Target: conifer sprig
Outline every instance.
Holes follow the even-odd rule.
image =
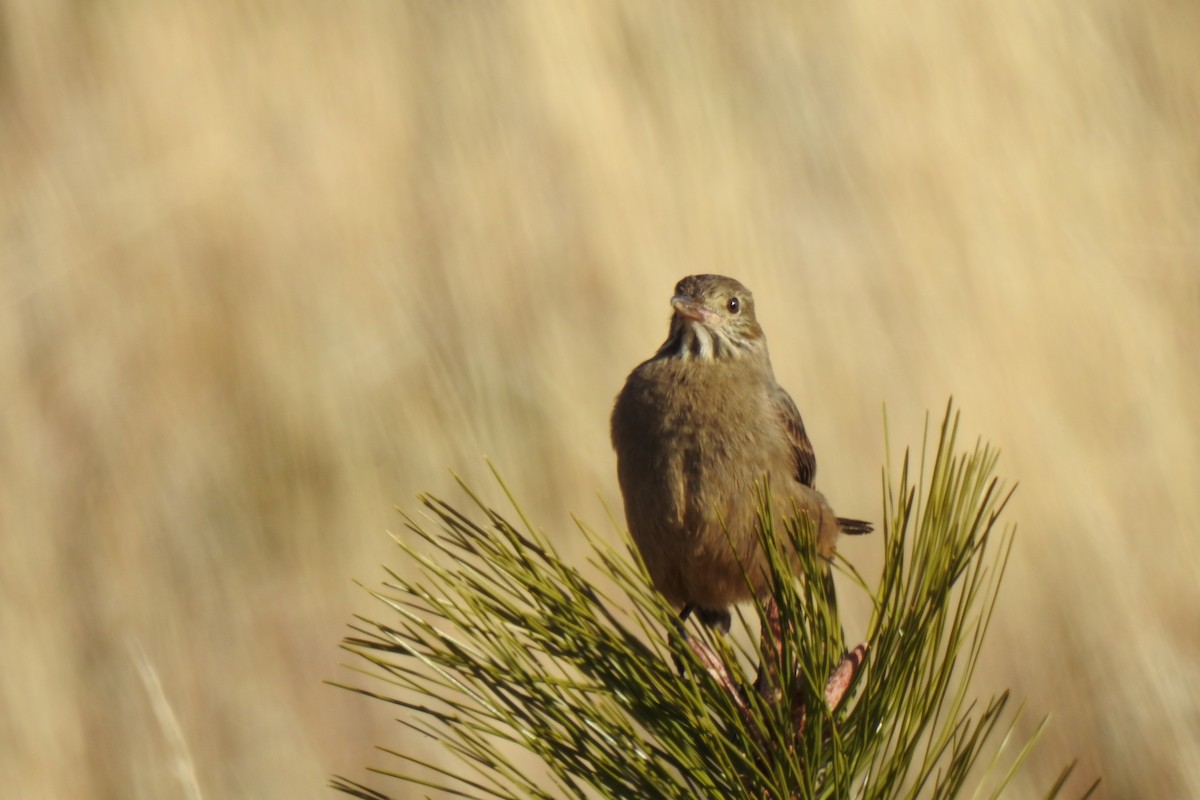
[[[970,452],[955,452],[959,416],[949,406],[932,453],[923,447],[914,484],[907,450],[895,480],[884,468],[883,569],[874,588],[849,565],[840,564],[873,602],[866,661],[843,702],[832,710],[825,700],[825,684],[845,653],[840,623],[824,589],[826,579],[808,524],[772,530],[769,492],[760,496],[762,545],[769,556],[782,635],[756,650],[678,623],[673,612],[652,589],[627,537],[619,549],[577,520],[606,588],[584,577],[523,514],[505,487],[517,524],[463,486],[473,505],[467,512],[431,495],[422,497],[424,516],[404,516],[408,533],[395,541],[418,569],[394,572],[381,590],[368,590],[388,608],[387,622],[361,618],[343,647],[360,659],[358,670],[391,688],[347,688],[404,708],[401,724],[440,743],[447,755],[433,763],[399,750],[387,750],[399,765],[375,771],[450,797],[473,798],[830,798],[956,797],[968,786],[997,797],[1034,743],[1023,743],[1011,757],[1002,755],[1016,718],[1006,713],[1007,692],[980,702],[969,690],[1012,544],[1013,529],[997,526],[1011,493],[992,475],[998,453],[980,442]],[[701,636],[745,689],[732,691],[709,676],[685,638]],[[766,658],[780,684],[774,697],[754,691],[742,665]],[[332,784],[351,796],[380,800],[388,795],[343,777]],[[808,554],[802,574],[793,577],[785,555],[788,545]],[[1059,794],[1066,770],[1046,796]],[[522,750],[546,766],[539,773]]]

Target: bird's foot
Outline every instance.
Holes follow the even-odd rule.
[[[745,695],[741,686],[730,673],[724,662],[719,656],[707,643],[696,637],[689,637],[687,641],[691,650],[701,664],[713,679],[725,692],[745,719],[749,719],[751,712]]]
[[[694,611],[699,620],[708,627],[713,627],[723,633],[728,632],[730,615],[727,610],[716,611],[688,605],[681,611],[679,619],[679,631],[698,661],[705,670],[728,695],[743,715],[749,715],[749,708],[741,685],[734,679],[725,663],[709,644],[702,639],[688,634],[683,624]],[[683,665],[677,662],[676,667],[684,674]],[[720,623],[722,616],[724,620],[724,627]],[[714,624],[709,620],[715,620],[718,624]]]

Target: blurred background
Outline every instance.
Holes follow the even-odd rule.
[[[819,484],[843,514],[879,518],[884,404],[894,453],[919,441],[927,409],[937,420],[950,394],[964,411],[963,444],[979,436],[1001,447],[1000,474],[1021,485],[1006,515],[1020,529],[978,690],[1012,689],[1026,704],[1023,733],[1048,713],[1051,725],[1011,796],[1044,792],[1065,762],[1080,757],[1074,791],[1102,775],[1102,797],[1200,797],[1200,467],[1196,420],[1200,405],[1200,4],[1170,2],[826,3],[698,4],[686,3],[312,2],[308,0],[9,0],[0,10],[0,785],[17,798],[324,797],[331,772],[400,790],[364,768],[391,764],[374,744],[436,752],[392,721],[400,711],[321,683],[355,680],[338,645],[354,613],[385,614],[353,581],[375,585],[404,563],[388,536],[422,489],[456,499],[450,468],[498,500],[483,459],[492,457],[533,519],[583,560],[570,511],[602,530],[619,500],[607,427],[612,400],[630,369],[665,338],[673,282],[690,272],[730,273],[754,289],[779,378],[801,407],[820,458]],[[843,551],[868,561],[879,543],[855,539]]]

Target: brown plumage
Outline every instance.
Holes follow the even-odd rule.
[[[628,525],[658,591],[685,615],[695,608],[706,623],[728,628],[728,606],[768,592],[767,566],[758,546],[756,486],[769,479],[778,532],[783,530],[782,515],[796,509],[813,519],[821,557],[832,558],[839,532],[866,533],[872,528],[865,522],[838,519],[823,496],[812,487],[817,463],[801,417],[791,397],[776,383],[763,332],[756,319],[753,295],[736,280],[714,274],[685,277],[676,285],[669,336],[656,354],[633,370],[616,401],[612,417],[612,435]]]

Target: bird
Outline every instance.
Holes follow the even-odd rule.
[[[815,489],[816,457],[800,413],[791,396],[777,383],[751,291],[734,278],[707,274],[687,276],[675,285],[668,337],[655,354],[632,370],[614,403],[610,430],[627,525],[655,588],[685,622],[693,612],[704,625],[728,632],[731,606],[754,598],[769,600],[771,577],[760,544],[758,486],[769,484],[778,532],[785,511],[807,514],[815,531],[819,557],[831,560],[839,533],[859,534],[871,532],[870,522],[836,517],[825,497]],[[832,603],[832,576],[826,569],[826,592]]]

